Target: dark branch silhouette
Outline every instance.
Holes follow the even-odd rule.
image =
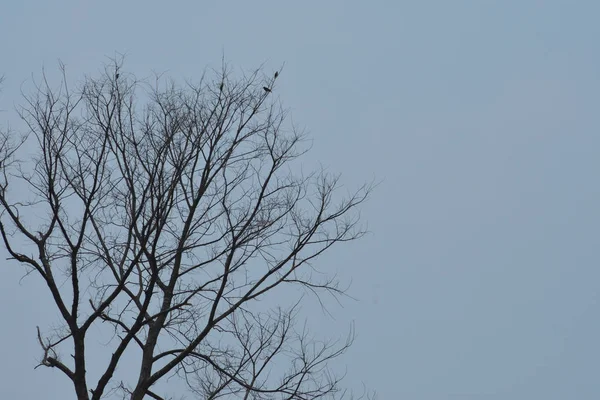
[[[339,195],[339,178],[320,171],[305,175],[293,172],[292,163],[305,152],[302,133],[286,126],[286,112],[276,103],[267,103],[263,91],[270,92],[276,78],[261,80],[260,70],[234,81],[224,69],[213,85],[204,80],[184,86],[136,81],[117,61],[98,78],[87,78],[77,90],[69,87],[64,71],[60,86],[53,90],[44,76],[18,113],[31,132],[18,138],[12,131],[0,135],[0,235],[12,259],[42,278],[59,312],[62,327],[47,338],[38,328],[38,340],[43,353],[40,365],[58,370],[72,381],[77,398],[99,400],[113,390],[132,400],[168,398],[156,390],[156,383],[174,374],[184,379],[197,399],[314,399],[343,397],[340,380],[327,365],[351,345],[353,335],[342,341],[319,341],[296,325],[299,303],[266,311],[258,308],[257,300],[278,293],[282,286],[305,288],[307,293],[341,295],[343,291],[334,279],[315,280],[318,257],[337,243],[355,240],[363,235],[356,210],[372,189],[368,184],[346,197]],[[86,373],[86,365],[97,362],[85,355],[89,330],[100,323],[113,327],[115,335],[109,344],[111,356],[98,380],[92,381]],[[139,357],[137,381],[123,382],[117,370],[126,350]],[[20,158],[25,145],[32,159]],[[23,183],[31,192],[22,193]]]

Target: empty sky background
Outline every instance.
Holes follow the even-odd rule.
[[[376,388],[381,400],[493,399],[529,400],[600,399],[599,361],[600,357],[600,129],[600,2],[563,0],[443,1],[23,1],[4,1],[0,6],[0,74],[7,76],[0,102],[0,121],[20,127],[13,111],[21,84],[40,74],[43,65],[54,77],[58,58],[64,62],[72,80],[95,74],[114,52],[127,53],[126,70],[143,77],[160,70],[177,79],[199,77],[206,66],[219,67],[222,53],[236,70],[255,68],[265,61],[268,72],[286,63],[275,94],[290,108],[295,122],[307,128],[314,140],[313,151],[303,160],[306,168],[323,164],[343,174],[343,181],[351,188],[375,177],[383,181],[362,211],[372,234],[350,246],[340,245],[322,260],[321,267],[338,271],[343,279],[354,281],[350,293],[359,299],[331,309],[337,318],[332,322],[311,302],[312,330],[331,337],[342,335],[354,320],[358,336],[354,346],[337,366],[347,369],[348,386]],[[35,336],[35,325],[49,328],[57,316],[36,275],[20,281],[22,270],[13,262],[0,263],[0,399],[74,399],[70,384],[59,372],[44,368],[32,370],[41,355]]]

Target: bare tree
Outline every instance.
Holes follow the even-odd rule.
[[[256,300],[277,297],[282,286],[303,288],[307,293],[341,295],[345,292],[332,274],[321,274],[313,262],[335,244],[363,236],[356,209],[369,195],[371,184],[344,196],[338,195],[338,178],[321,171],[308,174],[297,173],[296,159],[304,153],[302,132],[286,126],[286,112],[275,99],[277,73],[268,77],[259,70],[234,80],[226,67],[215,73],[217,79],[182,85],[160,79],[139,81],[122,69],[119,59],[105,67],[99,78],[86,78],[77,89],[70,89],[63,65],[61,84],[53,89],[44,75],[18,113],[29,129],[20,137],[4,131],[1,142],[0,233],[11,258],[43,279],[61,316],[61,328],[45,334],[38,328],[37,337],[43,353],[40,365],[58,370],[71,380],[78,399],[99,399],[114,395],[134,400],[167,398],[156,389],[158,383],[171,375],[184,379],[195,399],[299,399],[340,398],[345,394],[327,363],[345,351],[352,342],[352,335],[340,342],[320,342],[295,323],[300,302],[267,310]],[[109,355],[97,380],[86,374],[86,365],[98,365],[85,354],[92,327],[99,325],[114,329]],[[123,380],[116,372],[126,353],[137,357],[139,370],[134,381]],[[10,189],[24,184],[28,191]]]

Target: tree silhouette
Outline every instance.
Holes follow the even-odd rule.
[[[216,85],[202,81],[181,86],[157,80],[151,84],[121,73],[122,62],[115,61],[97,78],[87,78],[77,90],[70,89],[63,66],[60,88],[52,89],[45,77],[18,112],[30,131],[18,138],[11,132],[3,132],[0,142],[0,234],[12,259],[43,279],[60,315],[61,328],[50,334],[37,333],[42,352],[41,366],[56,369],[72,381],[77,398],[97,400],[115,392],[128,399],[167,398],[156,392],[156,384],[174,373],[187,383],[195,398],[292,399],[341,398],[340,377],[331,372],[327,362],[343,353],[353,340],[319,342],[295,324],[301,302],[264,311],[257,300],[280,295],[282,287],[300,287],[313,294],[343,295],[335,276],[317,273],[317,258],[337,243],[355,240],[364,234],[355,211],[373,188],[369,184],[343,198],[339,193],[339,177],[319,171],[305,175],[294,171],[294,161],[305,153],[302,133],[286,125],[286,111],[278,104],[265,102],[275,79],[262,79],[260,70],[234,81],[223,68]],[[111,326],[115,333],[109,344],[110,358],[95,382],[86,373],[86,365],[99,362],[85,352],[91,328],[100,324]],[[137,380],[126,382],[117,372],[125,352],[137,356]],[[18,182],[25,183],[29,193],[13,189]]]

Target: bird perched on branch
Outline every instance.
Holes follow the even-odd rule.
[[[278,79],[277,78],[279,74],[277,70],[274,74],[274,79]]]
[[[263,86],[263,90],[268,93],[272,92],[271,91],[271,89],[265,86],[264,88]]]
[[[219,90],[222,91],[224,86],[224,83],[222,82],[219,87]]]

